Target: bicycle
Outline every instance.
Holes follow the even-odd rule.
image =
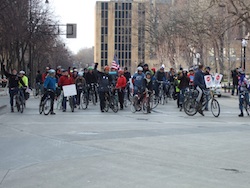
[[[208,101],[211,101],[210,104],[211,111],[214,117],[219,117],[220,113],[220,107],[219,102],[215,99],[214,88],[209,89],[211,90],[204,90],[202,96],[201,100],[199,103],[195,100],[198,96],[198,91],[196,90],[190,90],[184,94],[185,97],[183,105],[185,113],[190,116],[194,116],[198,111],[204,111],[206,107],[206,104],[210,102]]]
[[[144,114],[150,113],[150,112],[152,108],[151,101],[150,99],[151,93],[150,91],[146,89],[143,93],[139,92],[134,96],[132,101],[131,108],[132,113],[135,113],[136,111],[140,111],[142,110]],[[139,104],[139,101],[141,98],[142,97],[143,97],[141,102]]]
[[[93,105],[96,105],[97,101],[97,87],[95,83],[92,83],[88,85],[88,89],[89,87],[88,91],[89,93],[88,97],[91,102],[92,100]]]
[[[14,104],[16,104],[17,110],[18,112],[23,113],[25,105],[25,101],[23,91],[22,87],[21,89],[20,87],[17,91],[17,92],[14,97]]]
[[[44,115],[47,115],[51,113],[51,110],[52,100],[50,95],[49,92],[55,92],[50,89],[48,89],[44,95],[46,95],[46,97],[42,102],[41,100],[41,105],[39,105],[39,112],[40,114],[44,113]],[[41,99],[42,101],[42,98]]]
[[[167,101],[167,97],[164,87],[164,83],[166,82],[162,81],[156,81],[159,83],[158,92],[159,90],[158,98],[158,102],[163,105],[169,101]]]
[[[105,98],[104,96],[105,104],[104,109],[107,113],[110,107],[111,110],[112,109],[113,112],[116,113],[118,112],[118,90],[113,88],[114,87],[110,87],[108,92],[105,93]]]
[[[130,83],[128,82],[126,87],[124,91],[124,106],[127,107],[128,107],[129,104],[131,104],[132,93],[131,95],[130,90],[130,86],[129,88]]]
[[[84,90],[83,90],[80,95],[80,103],[79,110],[81,105],[81,108],[85,110],[86,109],[87,109],[89,102],[88,95],[86,91]]]
[[[245,91],[240,91],[240,93],[239,94],[241,99],[243,99],[243,107],[246,111],[248,116],[250,116],[249,112],[250,108],[249,100],[246,96],[246,94],[249,92]]]

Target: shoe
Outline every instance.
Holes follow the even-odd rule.
[[[56,115],[57,114],[53,112],[49,113],[52,115]]]
[[[203,111],[201,110],[197,111],[203,116],[204,116]]]
[[[101,110],[101,112],[104,112],[104,110]]]
[[[123,107],[120,107],[120,110],[123,110]]]
[[[14,107],[11,107],[11,112],[14,112]]]
[[[65,108],[64,110],[63,108],[63,112],[66,112]]]
[[[241,117],[244,117],[244,114],[242,113],[237,116]]]

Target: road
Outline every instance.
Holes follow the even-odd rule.
[[[59,187],[64,188],[73,187],[96,188],[197,188],[250,188],[250,128],[249,117],[239,118],[238,102],[236,97],[223,97],[219,99],[221,107],[221,114],[219,118],[214,118],[210,112],[206,112],[204,117],[198,114],[191,118],[176,108],[176,101],[171,101],[165,106],[160,105],[150,114],[145,115],[141,112],[132,114],[129,108],[114,114],[113,112],[101,113],[98,106],[90,105],[88,110],[77,110],[73,113],[68,110],[64,113],[57,110],[55,116],[38,115],[38,100],[31,97],[23,114],[17,113],[9,113],[9,106],[6,113],[0,116],[0,187],[9,188],[32,188],[36,187],[49,188]],[[8,97],[1,96],[0,103],[8,104]]]

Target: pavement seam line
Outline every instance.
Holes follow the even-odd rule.
[[[10,171],[10,169],[8,169],[8,170],[2,179],[0,183],[1,186],[3,182]]]

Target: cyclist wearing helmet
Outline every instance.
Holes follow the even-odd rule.
[[[166,82],[167,80],[166,75],[164,71],[164,67],[162,65],[158,71],[157,71],[155,75],[156,81],[155,85],[156,85],[155,87],[156,91],[156,95],[158,98],[159,91],[159,87],[160,83],[158,83],[163,81],[164,82],[163,87],[165,93],[167,93],[166,88]]]
[[[110,75],[109,74],[110,67],[109,66],[105,66],[104,68],[104,72],[99,72],[98,70],[98,80],[99,86],[98,90],[99,90],[100,108],[101,112],[104,112],[105,102],[105,92],[106,94],[109,90],[109,88],[112,83],[112,79]]]
[[[78,73],[78,74],[75,80],[76,88],[77,92],[76,99],[76,103],[79,107],[80,103],[80,97],[82,92],[85,91],[86,87],[86,82],[84,76],[83,78],[83,73]]]
[[[249,105],[249,83],[247,79],[243,70],[242,69],[238,69],[239,75],[240,75],[239,78],[238,88],[239,92],[239,106],[240,112],[239,117],[243,117],[244,116],[243,112],[243,108],[244,98],[244,96],[247,102],[248,100],[248,104],[246,105]],[[242,95],[242,93],[245,93],[245,95]]]
[[[139,66],[137,69],[137,73],[134,74],[132,80],[132,82],[134,86],[134,95],[139,94],[137,93],[143,89],[143,80],[145,77],[144,73],[143,72],[143,68]]]
[[[57,85],[55,76],[56,72],[54,69],[50,69],[48,72],[48,76],[46,78],[44,82],[44,90],[45,92],[42,98],[41,99],[40,105],[41,107],[42,103],[48,95],[50,96],[51,100],[51,108],[50,113],[51,115],[55,115],[54,110],[54,101],[55,97],[56,85]]]
[[[124,71],[120,70],[118,72],[118,77],[116,85],[116,89],[119,89],[118,92],[119,101],[120,105],[120,109],[123,110],[124,98],[124,90],[127,85],[127,81],[124,75]]]

